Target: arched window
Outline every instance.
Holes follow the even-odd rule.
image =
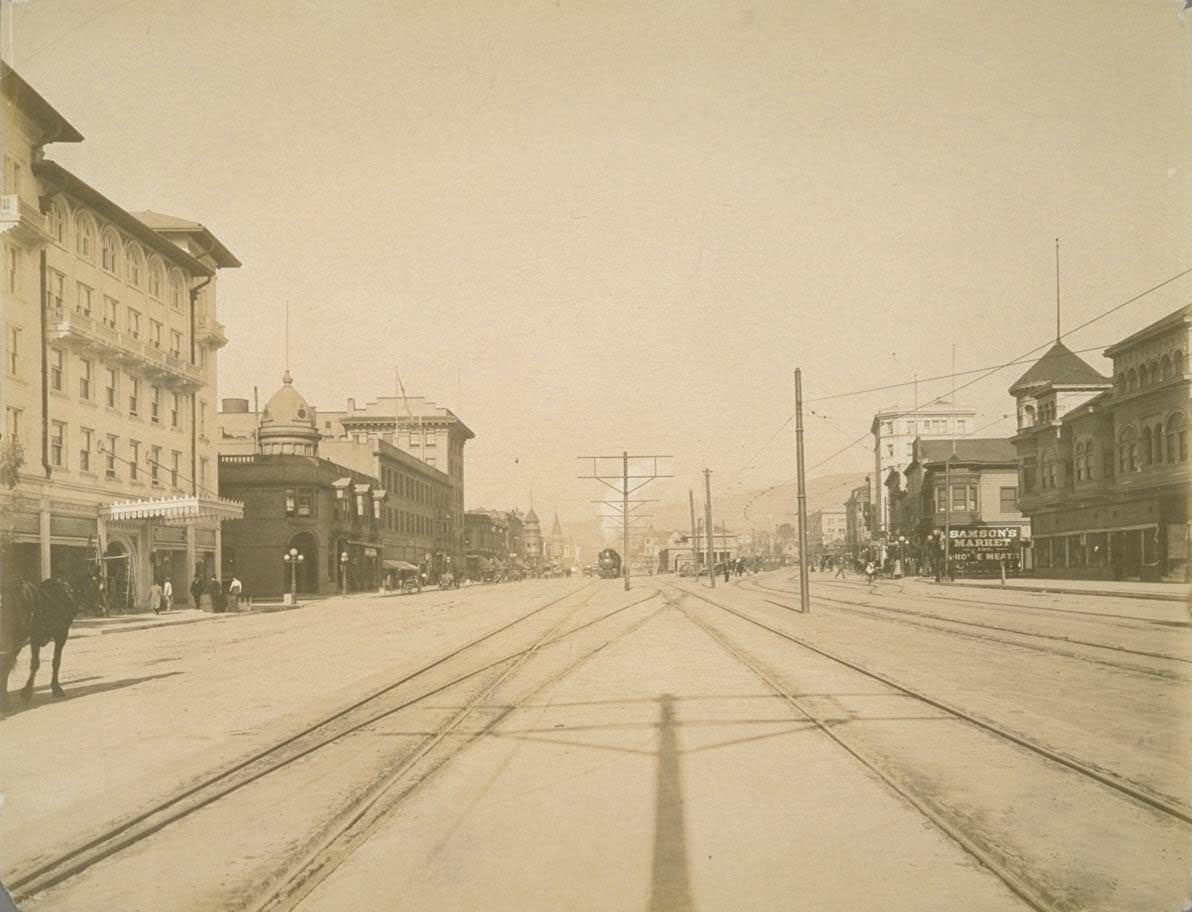
[[[1169,418],[1166,428],[1166,457],[1168,463],[1183,462],[1187,460],[1187,448],[1185,420],[1183,415],[1178,413]]]
[[[1119,436],[1118,456],[1119,470],[1122,474],[1135,471],[1138,463],[1137,456],[1137,431],[1132,427],[1128,427],[1121,432]]]
[[[75,223],[76,245],[76,252],[87,260],[94,260],[96,244],[95,240],[96,232],[95,222],[87,212],[81,210],[76,216]]]
[[[1154,455],[1151,429],[1148,427],[1144,427],[1141,434],[1142,456],[1142,460],[1141,465],[1148,465],[1152,464]]]
[[[101,245],[101,261],[103,269],[112,273],[118,273],[118,254],[120,246],[119,237],[113,228],[107,228],[102,232]]]
[[[127,256],[126,277],[128,282],[135,287],[141,288],[144,276],[144,255],[138,245],[130,243],[127,249]]]
[[[1184,376],[1185,370],[1184,353],[1178,349],[1173,353],[1172,360],[1173,372],[1174,376],[1178,378]]]
[[[159,300],[162,298],[162,292],[164,284],[164,270],[160,261],[155,256],[150,262],[148,269],[148,291],[151,296]]]
[[[182,310],[184,299],[184,282],[181,273],[176,270],[172,270],[170,276],[169,302],[171,306],[178,310]]]
[[[1171,379],[1172,373],[1172,363],[1169,355],[1164,355],[1161,361],[1160,375],[1163,382]]]
[[[49,216],[49,225],[51,236],[56,243],[65,246],[67,238],[67,232],[68,216],[64,205],[60,200],[56,200],[51,204]]]
[[[1138,372],[1132,367],[1127,374],[1127,391],[1132,392],[1138,388]]]

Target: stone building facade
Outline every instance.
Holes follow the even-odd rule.
[[[0,515],[7,544],[6,570],[31,579],[55,575],[102,590],[108,610],[143,608],[153,579],[170,580],[176,593],[186,592],[194,573],[220,576],[220,522],[241,515],[240,505],[219,498],[213,414],[219,350],[228,340],[215,314],[218,271],[241,264],[203,224],[156,213],[131,213],[44,154],[49,143],[82,141],[82,136],[10,67],[0,62],[3,131],[4,185],[0,200],[0,245],[3,255],[3,375],[0,384],[0,410],[4,418],[0,447],[8,484],[0,485]]]

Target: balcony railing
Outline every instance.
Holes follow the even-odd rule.
[[[150,344],[122,333],[94,317],[64,308],[50,306],[49,311],[48,336],[51,341],[56,341],[81,351],[106,357],[142,375],[151,381],[179,389],[195,389],[203,384],[199,369],[185,361]]]
[[[37,207],[15,194],[0,195],[0,233],[5,234],[18,243],[30,245],[38,245],[51,240],[47,217],[40,212]]]
[[[216,348],[221,348],[226,345],[228,341],[223,324],[211,317],[201,316],[196,321],[196,336],[199,341],[210,345]]]

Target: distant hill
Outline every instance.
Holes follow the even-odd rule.
[[[756,491],[743,492],[722,498],[713,497],[713,523],[717,528],[724,524],[730,531],[763,530],[772,529],[784,523],[796,524],[797,492],[794,482]],[[841,473],[809,479],[807,487],[807,510],[809,514],[817,510],[842,509],[852,489],[865,482],[864,473]],[[657,532],[690,531],[690,509],[686,501],[652,504],[650,524]],[[565,534],[583,548],[583,561],[590,562],[599,549],[608,546],[599,520],[594,518],[588,521],[563,524]],[[702,510],[701,500],[697,492],[697,511]]]

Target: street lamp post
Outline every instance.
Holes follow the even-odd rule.
[[[288,604],[295,605],[296,593],[296,574],[298,565],[304,561],[304,555],[300,553],[296,547],[292,547],[283,555],[283,559],[290,568],[290,591],[288,597]]]
[[[340,553],[339,560],[340,582],[341,593],[347,594],[347,565],[349,561],[349,554],[345,551]]]
[[[895,578],[901,578],[903,575],[903,564],[905,553],[905,546],[908,540],[904,535],[900,535],[897,540],[898,546],[898,557],[895,562],[894,575]]]

